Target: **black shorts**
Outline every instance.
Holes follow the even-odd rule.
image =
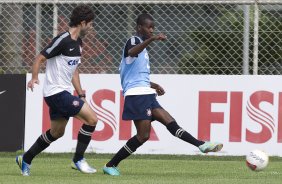
[[[162,108],[160,104],[158,102],[156,98],[156,94],[149,94],[147,95],[130,95],[125,97],[124,107],[122,117],[123,120],[153,120],[152,113],[152,109],[158,108]]]
[[[45,97],[45,101],[49,107],[49,109],[50,119],[53,120],[60,118],[64,118],[68,120],[70,116],[71,117],[72,117],[79,113],[84,103],[84,101],[77,97],[72,95],[68,92],[67,91],[63,91],[61,92],[51,96]]]

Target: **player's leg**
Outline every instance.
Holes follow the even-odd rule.
[[[117,167],[121,160],[122,160],[126,158],[136,151],[136,149],[149,139],[151,127],[151,121],[149,120],[141,120],[137,121],[137,119],[134,123],[136,127],[137,131],[137,135],[134,136],[127,141],[127,142],[118,152],[106,165],[107,167],[111,167],[113,166]]]
[[[29,176],[30,174],[30,169],[33,158],[44,150],[53,142],[59,138],[63,136],[67,122],[68,121],[64,118],[58,118],[60,119],[52,120],[51,123],[51,129],[48,130],[40,136],[27,152],[26,152],[22,155],[16,157],[16,161],[20,168],[23,175],[25,176]]]
[[[116,154],[106,165],[103,169],[103,170],[105,174],[114,175],[120,175],[119,171],[117,168],[118,165],[121,161],[125,159],[137,150],[137,148],[138,148],[149,139],[151,127],[151,120],[135,120],[134,123],[136,127],[137,131],[137,135],[134,136],[130,139],[127,142]]]
[[[223,146],[221,143],[213,142],[206,142],[199,140],[194,137],[189,133],[179,126],[172,116],[165,110],[162,108],[156,108],[152,110],[152,114],[154,119],[160,122],[164,125],[165,125],[169,132],[176,137],[177,137],[183,140],[184,141],[189,143],[199,148],[201,152],[205,153],[210,152],[216,152],[221,150]]]
[[[172,135],[177,137],[197,147],[205,143],[202,141],[198,140],[178,125],[176,121],[174,119],[165,109],[161,108],[156,108],[152,110],[152,112],[153,118],[158,121],[164,125],[165,125],[168,130]]]
[[[151,124],[152,118],[150,109],[151,101],[152,96],[155,96],[152,94],[150,95],[135,95],[127,96],[125,97],[123,113],[122,118],[124,120],[134,120],[135,125],[137,130],[137,135],[129,139],[127,142],[117,153],[105,166],[103,170],[105,174],[114,175],[118,175],[120,174],[117,168],[116,168],[120,162],[122,160],[126,158],[131,154],[136,151],[136,149],[142,145],[149,137],[151,128]]]
[[[84,122],[79,131],[76,149],[73,160],[72,165],[72,169],[77,169],[82,172],[92,174],[90,173],[95,173],[97,170],[89,165],[86,161],[84,157],[84,154],[91,140],[92,134],[94,131],[98,120],[96,115],[95,113],[90,106],[86,103],[84,103],[81,109],[78,114],[73,117],[80,119],[82,123],[83,122]]]

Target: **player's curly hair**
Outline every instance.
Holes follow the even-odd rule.
[[[153,21],[153,17],[149,14],[147,13],[144,13],[140,14],[137,18],[136,23],[137,25],[141,25],[141,26],[145,24],[145,20],[148,19],[152,21]]]
[[[75,7],[72,12],[70,19],[69,25],[70,27],[74,27],[78,25],[83,21],[87,21],[85,22],[87,23],[93,20],[94,18],[94,13],[90,6],[84,5],[80,5],[76,7]]]

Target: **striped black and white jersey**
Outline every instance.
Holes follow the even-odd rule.
[[[44,97],[47,97],[56,94],[65,90],[71,93],[72,81],[73,74],[81,60],[82,45],[82,41],[79,37],[77,40],[73,40],[69,32],[64,32],[53,39],[51,43],[45,48],[40,53],[47,58],[45,78],[43,89],[43,93]]]

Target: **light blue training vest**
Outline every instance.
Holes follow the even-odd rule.
[[[129,89],[136,87],[150,87],[150,76],[149,78],[150,73],[149,56],[147,51],[146,48],[140,53],[139,52],[138,57],[132,58],[129,56],[126,58],[124,57],[124,53],[125,47],[124,47],[121,61],[119,71],[120,69],[120,75],[122,88],[123,90],[123,95]],[[131,38],[135,37],[139,39],[142,44],[143,40],[138,37],[135,36]],[[126,59],[128,60],[128,63],[126,63]]]

